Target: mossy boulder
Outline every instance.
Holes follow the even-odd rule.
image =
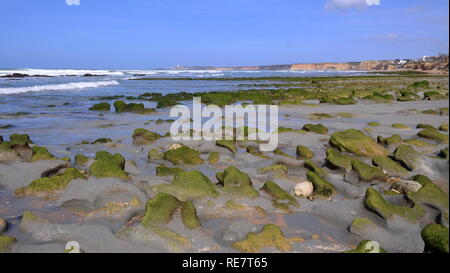
[[[182,145],[182,146],[176,149],[169,150],[165,152],[164,151],[163,159],[171,162],[175,165],[184,165],[182,164],[191,165],[196,165],[204,163],[204,160],[200,158],[199,153],[198,151],[184,145]]]
[[[373,94],[362,98],[365,99],[371,100],[377,102],[383,103],[387,103],[391,102],[395,99],[392,95],[388,94],[383,94],[385,95],[378,93],[373,93]]]
[[[333,185],[318,175],[317,173],[309,171],[308,173],[307,171],[307,178],[314,186],[314,193],[321,196],[328,197],[335,193],[335,189]]]
[[[386,176],[383,171],[383,169],[379,167],[375,167],[371,166],[360,160],[356,159],[352,160],[352,170],[356,172],[361,180],[364,181],[371,182],[369,181],[376,180],[385,181],[386,177]]]
[[[327,176],[327,172],[323,169],[318,166],[311,160],[308,159],[304,161],[304,167],[309,170],[316,173],[320,176],[322,177],[326,177]]]
[[[289,210],[289,206],[297,206],[298,204],[295,198],[288,193],[280,187],[274,182],[270,181],[269,181],[264,184],[262,189],[267,193],[274,198],[273,202],[272,202],[275,207],[285,210]]]
[[[292,250],[292,246],[289,240],[285,236],[279,227],[272,224],[268,224],[263,227],[261,232],[257,234],[253,233],[248,233],[246,237],[242,240],[232,244],[232,247],[242,252],[253,253],[260,252],[263,248],[270,247],[276,248],[278,250],[284,252],[288,252]]]
[[[328,149],[326,153],[327,153],[326,161],[333,166],[337,168],[340,168],[346,170],[351,170],[352,166],[351,165],[352,159],[351,157],[340,152],[332,148]]]
[[[378,156],[372,158],[372,162],[375,166],[379,167],[385,171],[387,175],[392,176],[399,177],[403,177],[409,174],[408,170],[403,167],[395,161],[390,158],[386,156]]]
[[[122,113],[127,112],[142,114],[147,114],[156,112],[156,110],[152,108],[150,109],[145,108],[143,103],[128,103],[128,104],[123,101],[118,101],[114,102],[115,111],[118,113]]]
[[[233,140],[217,140],[216,143],[217,146],[227,149],[233,153],[233,154],[237,153],[236,142]]]
[[[263,167],[258,170],[261,173],[272,173],[276,176],[274,177],[283,177],[287,175],[288,171],[288,169],[286,165],[282,164],[275,164],[269,166]]]
[[[163,153],[156,149],[150,149],[148,153],[148,160],[160,160],[164,159],[164,153]]]
[[[259,193],[253,188],[251,180],[247,173],[241,172],[237,167],[231,166],[224,170],[224,172],[220,172],[216,174],[216,177],[223,186],[223,191],[230,194],[240,197],[255,198],[259,197]]]
[[[100,103],[96,104],[89,108],[90,111],[110,111],[111,107],[109,103],[105,102]]]
[[[424,93],[425,99],[430,100],[447,100],[448,98],[447,96],[439,92],[435,91],[429,91]]]
[[[195,170],[196,171],[185,171],[178,173],[170,184],[162,184],[155,187],[160,192],[165,192],[171,194],[175,196],[181,200],[188,200],[206,198],[214,198],[219,196],[219,192],[218,192],[216,187],[209,178],[199,171]]]
[[[217,164],[219,162],[220,158],[220,156],[218,152],[212,152],[208,158],[208,162],[211,164]]]
[[[396,215],[403,218],[412,223],[416,223],[418,219],[422,218],[425,214],[424,209],[420,205],[414,204],[413,207],[403,206],[399,206],[393,205],[382,197],[380,193],[373,188],[369,187],[366,192],[364,202],[365,207],[370,210],[376,213],[380,216],[387,220],[391,219]]]
[[[246,149],[247,153],[248,153],[254,156],[265,159],[270,159],[270,157],[264,154],[260,151],[259,147],[251,145],[248,145]]]
[[[415,127],[418,129],[437,129],[433,126],[428,124],[422,123],[419,124]]]
[[[94,141],[89,144],[104,144],[113,142],[114,141],[110,138],[99,138]]]
[[[368,240],[364,240],[360,242],[356,248],[356,249],[351,250],[343,252],[346,253],[386,253],[386,252],[383,248],[379,247],[379,245],[377,242]]]
[[[349,228],[349,231],[354,234],[356,234],[362,236],[366,235],[366,233],[372,229],[376,228],[376,225],[368,218],[362,218],[358,217],[353,220]]]
[[[378,136],[377,138],[377,142],[383,145],[387,145],[385,146],[401,143],[402,141],[401,136],[397,134],[396,134],[389,137],[384,138],[386,137]]]
[[[297,157],[299,158],[303,158],[310,159],[314,157],[314,153],[307,147],[302,145],[298,145],[297,148]]]
[[[449,159],[449,149],[447,146],[445,149],[441,149],[438,154],[439,157],[445,159]]]
[[[416,151],[410,146],[408,145],[402,144],[397,147],[393,154],[393,158],[397,161],[401,163],[404,167],[411,171],[420,167],[422,160],[422,155]]]
[[[132,135],[133,141],[134,143],[141,144],[145,144],[150,143],[162,137],[161,135],[155,132],[150,131],[142,128],[137,128],[139,129],[135,129]]]
[[[413,83],[413,84],[410,85],[410,87],[419,88],[428,88],[430,85],[429,81],[425,80],[421,80],[423,81],[418,81]]]
[[[45,147],[35,146],[33,147],[32,148],[32,156],[31,161],[46,160],[56,159]]]
[[[449,124],[444,124],[440,126],[439,129],[441,131],[448,132],[449,130]]]
[[[303,126],[303,130],[314,133],[318,134],[322,134],[324,135],[328,134],[329,131],[328,128],[321,124],[306,124]]]
[[[10,141],[13,147],[15,145],[21,146],[25,146],[29,144],[33,143],[30,138],[28,134],[13,134],[9,136]]]
[[[421,235],[427,247],[431,250],[436,252],[445,253],[449,254],[449,230],[446,226],[439,224],[430,224],[421,231]]]
[[[449,142],[449,136],[438,131],[439,130],[433,129],[426,129],[421,131],[417,134],[417,135],[425,138],[434,140],[439,143],[446,144],[450,143]]]
[[[417,139],[406,139],[408,140],[403,140],[403,143],[411,145],[418,147],[427,147],[434,146],[436,145]]]
[[[90,174],[98,178],[112,177],[123,178],[128,178],[128,174],[124,171],[125,161],[122,155],[117,153],[113,155],[105,151],[100,151],[96,153],[95,162],[89,167]]]
[[[334,101],[335,104],[342,105],[349,105],[356,104],[356,101],[351,97],[343,97],[339,98],[335,100]]]
[[[407,130],[411,128],[410,127],[404,124],[399,123],[395,123],[390,126],[393,128],[406,130],[405,129]]]
[[[197,215],[197,211],[194,205],[191,201],[186,201],[188,202],[183,202],[181,208],[181,215],[182,221],[186,228],[191,229],[201,228],[201,223],[198,218]]]
[[[15,196],[20,197],[34,195],[46,195],[53,194],[58,191],[64,190],[71,181],[75,179],[85,179],[85,177],[77,170],[73,168],[68,168],[64,173],[60,174],[50,177],[46,177],[40,178],[32,182],[28,186],[20,188],[15,191]]]
[[[381,123],[373,121],[374,122],[370,122],[366,125],[373,127],[377,127],[381,126]]]
[[[0,253],[4,253],[9,252],[13,244],[14,244],[17,242],[16,238],[10,236],[6,236],[0,235]]]
[[[78,165],[85,165],[89,160],[89,158],[83,155],[80,154],[75,156],[75,163]]]
[[[420,96],[414,93],[410,92],[403,92],[400,94],[402,95],[397,98],[397,101],[403,102],[408,101],[416,101],[420,99]]]
[[[377,156],[383,156],[389,153],[385,148],[378,144],[370,137],[364,134],[362,131],[354,129],[350,129],[345,131],[340,131],[332,134],[330,140],[330,144],[335,147],[339,149],[341,152],[344,151],[353,153],[357,155],[370,157]]]
[[[182,168],[173,168],[162,165],[163,166],[157,166],[156,169],[156,175],[159,176],[174,176],[184,171]]]

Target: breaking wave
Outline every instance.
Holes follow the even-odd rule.
[[[105,86],[119,85],[119,81],[112,80],[110,81],[84,82],[73,82],[61,84],[41,85],[32,86],[26,87],[4,88],[0,88],[0,94],[15,94],[31,92],[49,91],[60,90],[85,89],[83,88],[95,88]]]

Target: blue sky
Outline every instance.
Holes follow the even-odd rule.
[[[207,65],[224,66],[282,64],[305,62],[352,61],[375,59],[411,58],[448,52],[449,30],[448,0],[227,0],[80,0],[80,5],[68,6],[65,0],[0,0],[0,68],[88,68],[127,69],[168,68],[178,65]]]

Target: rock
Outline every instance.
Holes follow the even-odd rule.
[[[393,205],[384,199],[379,192],[374,189],[369,187],[366,192],[364,203],[365,207],[370,210],[376,213],[382,217],[387,220],[392,219],[396,215],[404,218],[411,223],[416,223],[416,221],[424,216],[425,212],[421,206],[416,204],[412,207],[404,206],[399,206]]]
[[[449,142],[449,136],[438,131],[439,130],[433,129],[426,129],[421,131],[417,134],[417,135],[425,138],[434,140],[439,143],[446,144],[450,143]]]
[[[307,147],[306,146],[298,145],[297,148],[297,157],[302,158],[310,159],[314,157],[314,153]]]
[[[236,143],[234,140],[217,140],[216,143],[217,146],[222,147],[229,150],[230,151],[234,154],[238,153],[237,152]]]
[[[90,174],[98,178],[111,177],[124,178],[128,178],[128,176],[124,170],[125,164],[125,160],[122,155],[117,153],[113,155],[105,151],[100,151],[96,153],[95,162],[89,167]]]
[[[170,144],[169,150],[175,150],[179,148],[183,147],[183,144],[176,143],[171,145]]]
[[[118,113],[130,112],[134,113],[143,114],[147,114],[154,113],[157,111],[153,108],[149,109],[145,108],[143,103],[130,103],[128,104],[122,101],[117,101],[115,102],[114,103],[115,111]]]
[[[397,147],[393,154],[394,159],[399,162],[409,170],[413,170],[421,168],[421,166],[423,162],[422,158],[423,156],[419,153],[414,150],[411,146],[403,144],[402,144]]]
[[[408,170],[404,168],[399,164],[393,160],[388,157],[384,156],[378,156],[372,158],[372,164],[378,167],[382,168],[382,169],[387,175],[392,176],[399,177],[403,177],[409,174]]]
[[[378,136],[377,141],[379,143],[387,146],[400,143],[402,142],[400,135],[396,134],[389,137],[385,138],[381,136]]]
[[[85,165],[89,160],[89,158],[83,155],[80,154],[75,156],[75,163],[78,165]]]
[[[188,200],[205,198],[209,197],[216,198],[219,194],[215,186],[208,177],[199,171],[195,170],[196,171],[185,172],[181,172],[176,175],[173,181],[169,184],[162,184],[155,187],[159,192],[163,192],[174,195],[176,197],[181,200]]]
[[[73,168],[70,168],[63,172],[65,173],[60,174],[50,177],[46,177],[35,180],[32,183],[25,187],[19,188],[15,191],[15,196],[20,197],[32,195],[50,195],[55,193],[58,191],[63,191],[70,182],[75,179],[84,179],[85,177],[77,170]]]
[[[263,227],[261,232],[257,234],[253,233],[249,233],[246,238],[241,241],[233,243],[232,247],[242,252],[252,253],[259,252],[264,248],[269,247],[275,248],[280,251],[287,252],[292,250],[292,246],[279,227],[272,224],[268,224]]]
[[[446,226],[438,224],[431,224],[426,227],[422,230],[421,235],[426,244],[428,248],[434,251],[442,253],[449,253],[449,230]]]
[[[247,153],[251,154],[251,155],[265,159],[270,159],[270,157],[263,154],[259,149],[259,148],[252,145],[248,145],[246,149]]]
[[[326,161],[335,167],[343,169],[347,171],[351,170],[352,166],[351,164],[352,160],[353,159],[349,156],[344,154],[336,150],[331,148],[332,149],[328,149],[326,153],[327,153]]]
[[[7,226],[7,222],[2,218],[0,218],[0,234],[4,232],[5,230],[6,232]]]
[[[342,105],[349,105],[356,104],[356,101],[351,97],[343,97],[339,98],[335,100],[334,101],[335,104]]]
[[[415,127],[418,129],[437,129],[433,126],[428,124],[422,123],[419,124]]]
[[[312,183],[307,181],[305,181],[303,182],[297,183],[293,188],[292,192],[294,196],[307,198],[311,197],[313,193],[314,187]]]
[[[308,173],[307,171],[307,179],[313,184],[314,188],[314,193],[325,197],[330,197],[331,195],[335,193],[335,189],[333,185],[319,176],[317,173],[309,171]]]
[[[275,207],[280,208],[285,210],[289,209],[289,206],[297,206],[298,204],[295,198],[288,193],[277,185],[277,184],[271,181],[269,181],[264,184],[262,189],[267,193],[274,198],[273,202],[272,202]]]
[[[218,152],[212,152],[208,158],[208,162],[211,164],[217,164],[219,162],[220,158],[220,156]]]
[[[338,148],[341,152],[345,151],[353,153],[357,155],[370,157],[377,156],[386,156],[389,152],[380,145],[376,143],[373,139],[365,134],[359,130],[353,129],[349,129],[349,130],[337,132],[332,134],[330,140],[330,144]]]
[[[181,215],[182,221],[186,228],[191,229],[201,228],[201,223],[198,218],[196,209],[194,205],[191,201],[186,201],[188,202],[183,202],[181,208]]]
[[[353,250],[346,251],[343,253],[385,253],[385,250],[381,248],[378,242],[367,240],[363,240],[358,244],[357,248]]]
[[[430,100],[447,100],[448,98],[447,96],[443,94],[436,91],[429,91],[424,93],[425,99]]]
[[[449,124],[444,124],[440,126],[439,129],[441,131],[448,132],[449,130]]]
[[[438,154],[439,157],[445,159],[447,159],[448,161],[449,157],[449,149],[448,147],[444,149],[441,149]]]
[[[325,135],[329,133],[328,128],[321,124],[305,124],[302,129],[306,131],[318,134],[323,134]]]
[[[376,228],[376,226],[370,219],[366,218],[360,218],[358,217],[353,220],[349,229],[349,230],[351,233],[359,235],[363,237],[372,229]]]
[[[153,132],[147,130],[142,128],[137,128],[139,129],[135,129],[132,135],[133,141],[134,143],[139,144],[147,144],[152,142],[162,137],[161,136],[161,135],[157,133]]]
[[[16,238],[9,236],[4,236],[0,235],[0,253],[4,253],[9,251],[12,245],[16,243],[17,242]]]
[[[8,163],[15,162],[20,160],[19,154],[15,151],[13,149],[7,148],[9,149],[3,148],[2,147],[2,143],[0,143],[0,163]]]
[[[96,104],[89,108],[90,111],[110,111],[111,107],[109,103],[103,102],[101,103]]]
[[[190,165],[195,165],[202,164],[204,163],[203,159],[200,158],[199,153],[199,152],[187,146],[183,146],[177,149],[171,150],[164,152],[164,159],[169,161],[173,163],[175,165],[181,165],[185,164]]]
[[[399,129],[403,129],[407,130],[411,129],[410,127],[404,124],[399,123],[395,123],[390,126],[393,128]]]
[[[149,149],[148,156],[148,160],[162,160],[164,158],[164,154],[156,149],[151,149],[150,151]]]
[[[382,168],[378,167],[374,167],[367,164],[362,161],[355,159],[353,160],[352,161],[352,170],[356,172],[359,176],[360,180],[368,182],[375,180],[385,181],[386,177],[385,173],[384,173]]]
[[[111,138],[99,138],[94,141],[89,144],[102,144],[109,143],[113,142]]]
[[[304,167],[311,171],[316,173],[321,177],[325,177],[327,176],[327,172],[323,169],[319,167],[312,161],[308,159],[304,161]]]
[[[225,172],[220,172],[215,175],[219,181],[223,186],[223,191],[230,194],[240,197],[256,198],[259,197],[259,193],[253,188],[252,183],[250,178],[247,174],[242,172],[234,166],[230,166],[223,171]]]
[[[55,158],[54,155],[53,155],[44,147],[34,146],[32,149],[32,156],[31,161],[56,159]]]
[[[401,193],[415,192],[419,191],[422,187],[422,185],[418,182],[410,180],[401,180],[397,182],[396,182],[391,185],[391,189],[393,189]]]
[[[287,175],[288,171],[288,169],[286,165],[280,164],[275,164],[270,166],[264,167],[258,170],[258,172],[263,173],[267,173],[271,172],[273,173],[275,177],[284,177]]]
[[[157,166],[156,169],[156,175],[159,176],[174,176],[185,171],[181,168],[173,168],[167,167],[163,165],[161,166]]]

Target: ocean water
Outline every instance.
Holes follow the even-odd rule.
[[[5,136],[14,133],[29,133],[32,139],[40,145],[71,145],[87,139],[94,139],[105,136],[105,131],[91,127],[94,122],[105,124],[109,122],[128,124],[141,124],[146,121],[164,118],[168,118],[168,109],[161,109],[158,114],[148,115],[126,114],[117,115],[113,112],[102,115],[88,110],[94,103],[102,102],[97,97],[114,95],[137,96],[146,92],[156,92],[164,94],[183,92],[232,91],[245,89],[238,84],[247,83],[252,83],[252,81],[223,81],[205,80],[199,81],[179,80],[175,81],[169,80],[136,81],[131,79],[138,77],[173,78],[256,77],[287,76],[307,76],[360,75],[364,73],[355,71],[345,72],[323,71],[229,71],[207,70],[69,70],[25,69],[1,70],[0,68],[0,128],[9,124],[13,127],[0,129],[0,135]],[[17,73],[42,76],[40,77],[10,78],[1,77],[13,73]],[[108,137],[119,137],[124,133],[119,130],[108,130]],[[143,102],[148,107],[156,107],[154,102]],[[86,74],[99,75],[92,77],[82,77]]]

